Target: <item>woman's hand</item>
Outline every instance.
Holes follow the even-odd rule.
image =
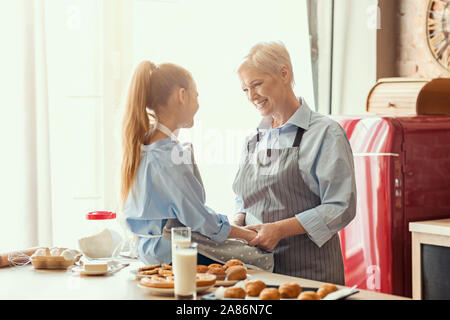
[[[268,223],[264,224],[244,227],[247,229],[256,231],[258,234],[253,240],[249,242],[249,245],[256,246],[268,251],[273,251],[283,237],[280,229],[276,223]]]
[[[271,251],[275,249],[275,248],[282,239],[292,236],[306,233],[306,231],[296,217],[285,219],[274,222],[257,225],[243,227],[249,230],[253,230],[258,233],[256,237],[251,241],[250,241],[248,245],[257,246],[265,250]]]
[[[252,230],[242,227],[231,225],[231,229],[228,238],[232,238],[244,240],[248,243],[249,243],[254,240],[254,239],[257,235],[257,231]]]

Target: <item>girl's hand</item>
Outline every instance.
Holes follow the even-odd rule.
[[[265,250],[270,251],[274,250],[275,248],[283,237],[283,236],[279,229],[277,224],[273,223],[268,223],[264,224],[250,226],[245,226],[246,229],[252,230],[257,232],[257,236],[253,240],[249,242],[249,245],[257,246]]]
[[[237,213],[234,218],[232,222],[232,224],[233,224],[237,226],[245,226],[245,213]]]

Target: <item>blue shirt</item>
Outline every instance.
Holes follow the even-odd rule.
[[[346,226],[354,217],[356,213],[356,187],[354,171],[353,154],[345,131],[339,124],[330,118],[313,111],[309,108],[304,99],[300,98],[301,106],[284,125],[277,128],[272,128],[272,116],[264,117],[258,127],[260,133],[260,142],[256,144],[255,152],[269,148],[278,149],[292,147],[298,127],[305,129],[299,149],[299,158],[298,165],[303,179],[313,193],[320,197],[322,203],[314,208],[298,213],[296,217],[306,231],[311,240],[320,247],[324,244],[337,232]],[[256,133],[256,131],[246,138],[241,158],[241,165],[248,152],[247,147],[248,142]],[[236,195],[236,211],[245,213],[242,199]]]
[[[134,184],[125,204],[124,211],[125,221],[131,231],[138,236],[138,256],[147,264],[171,263],[171,241],[162,237],[156,238],[146,238],[145,235],[161,235],[165,224],[168,219],[176,218],[185,225],[217,242],[222,242],[228,237],[231,227],[227,216],[216,213],[205,205],[205,192],[203,186],[194,174],[193,164],[188,161],[178,161],[182,158],[176,158],[172,157],[187,150],[190,156],[190,149],[168,138],[157,141],[149,145],[142,145],[140,162]]]

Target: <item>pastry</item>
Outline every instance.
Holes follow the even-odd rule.
[[[224,267],[220,264],[214,263],[209,265],[208,264],[208,268],[222,267],[222,268]]]
[[[299,284],[295,283],[284,283],[280,285],[278,289],[282,298],[294,298],[298,297],[301,292],[302,292],[302,288]]]
[[[159,274],[159,270],[161,269],[157,268],[155,269],[149,270],[139,271],[138,273],[141,275],[147,275],[145,276],[150,275]]]
[[[157,265],[150,265],[139,268],[138,271],[146,271],[154,269],[161,267],[161,265],[159,264],[155,264]]]
[[[159,275],[164,276],[173,276],[173,274],[172,270],[160,269],[159,268],[158,273]]]
[[[339,290],[337,286],[333,284],[326,283],[322,285],[321,284],[320,288],[326,288],[329,292],[329,293]]]
[[[242,266],[244,265],[243,262],[237,259],[230,259],[232,260],[228,260],[225,265],[225,269],[226,269],[232,266]]]
[[[264,288],[266,288],[266,284],[262,281],[260,280],[256,280],[254,281],[250,281],[245,284],[245,288],[247,293],[247,295],[254,297],[260,296],[259,295]]]
[[[214,285],[216,281],[216,277],[215,275],[203,273],[204,274],[197,274],[196,277],[196,286],[199,287],[210,286]]]
[[[197,273],[206,273],[208,271],[208,267],[204,265],[197,265]]]
[[[161,265],[162,269],[167,270],[172,270],[172,266],[167,264],[163,264]]]
[[[245,299],[246,295],[246,293],[244,289],[240,287],[230,287],[226,289],[224,295],[225,298],[230,298]]]
[[[259,298],[262,300],[280,300],[281,296],[279,290],[275,288],[264,288],[260,293]]]
[[[298,300],[320,300],[320,298],[318,294],[316,292],[312,291],[305,291],[299,294],[301,295],[298,296]]]
[[[228,268],[226,271],[227,279],[230,280],[243,280],[247,278],[247,274],[246,270],[243,266],[237,265],[229,267]]]
[[[167,276],[153,275],[150,277],[145,277],[140,280],[140,284],[144,286],[156,288],[174,288],[174,276]],[[216,281],[216,276],[209,274],[196,274],[196,286],[201,287],[214,285]]]
[[[174,288],[174,284],[173,279],[156,275],[154,275],[150,277],[145,277],[140,280],[140,284],[144,286],[156,288]]]
[[[322,285],[321,285],[317,291],[317,293],[322,300],[326,295],[327,295],[338,290],[339,290],[337,286],[332,284],[326,283]]]
[[[219,266],[209,267],[207,273],[214,274],[217,278],[219,280],[224,280],[226,277],[226,273],[224,269],[221,265],[217,265]]]

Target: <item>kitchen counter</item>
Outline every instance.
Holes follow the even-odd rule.
[[[137,286],[138,282],[132,272],[142,265],[135,262],[112,276],[81,276],[68,270],[35,270],[32,265],[20,267],[12,267],[0,268],[0,299],[5,300],[11,299],[22,300],[38,299],[43,300],[114,300],[175,299],[172,297],[151,295],[144,289]],[[315,281],[255,270],[249,270],[252,280],[260,279],[268,284],[277,285],[287,281],[295,281],[304,287],[318,287],[323,283]],[[390,295],[364,290],[360,290],[360,292],[348,298],[354,300],[408,300],[408,298]],[[209,289],[208,294],[215,289]]]
[[[448,281],[441,281],[440,276],[448,279],[448,264],[444,263],[445,256],[444,252],[446,252],[447,262],[450,245],[450,219],[441,219],[439,220],[434,220],[415,222],[409,223],[409,230],[411,231],[412,243],[412,282],[413,298],[418,300],[423,299],[449,299],[449,292]],[[440,251],[434,256],[441,256],[437,259],[431,260],[435,262],[424,261],[424,248],[429,250],[430,246],[438,247],[446,249]],[[443,293],[439,293],[436,297],[436,293],[423,295],[425,289],[429,294],[430,286],[434,287],[433,292],[437,287],[441,287],[446,282],[448,287],[437,289]],[[431,266],[434,271],[429,271]],[[428,288],[424,289],[424,284]],[[425,250],[425,256],[428,256]],[[434,295],[434,298],[429,297]]]

